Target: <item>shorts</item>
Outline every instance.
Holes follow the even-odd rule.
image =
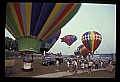
[[[87,63],[86,65],[85,63],[85,67],[88,67]]]
[[[83,69],[84,69],[84,67],[80,67]]]
[[[91,66],[88,66],[88,68],[91,68]]]

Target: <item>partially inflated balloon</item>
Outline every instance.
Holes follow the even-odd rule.
[[[83,45],[80,45],[78,48],[80,52],[80,53],[84,58],[89,54],[89,50]]]
[[[58,39],[61,33],[61,30],[58,31],[58,32],[51,37],[47,39],[47,40],[42,42],[40,50],[41,52],[45,51],[49,51],[49,50],[55,43]]]
[[[72,17],[76,14],[79,9],[81,5],[80,3],[42,3],[22,2],[9,2],[7,3],[6,12],[6,27],[9,32],[17,39],[18,39],[18,47],[19,51],[31,51],[38,52],[40,51],[41,43],[49,38],[62,28],[65,24],[67,24]]]
[[[71,46],[77,39],[78,38],[74,35],[68,35],[64,36],[62,39],[61,37],[61,42],[65,42],[68,46]]]
[[[75,50],[74,53],[76,55],[80,55],[80,51],[79,50]]]
[[[100,44],[102,39],[101,34],[95,31],[89,31],[85,33],[82,35],[82,42],[87,49],[89,50],[92,55],[93,55],[95,50],[97,49]]]

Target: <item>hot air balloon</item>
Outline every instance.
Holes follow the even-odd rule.
[[[62,39],[61,37],[61,42],[65,42],[68,46],[71,46],[77,39],[78,38],[74,35],[68,35],[64,36]]]
[[[6,12],[6,27],[9,32],[18,40],[18,50],[22,52],[27,51],[29,52],[30,51],[39,53],[40,51],[41,45],[43,41],[45,41],[53,35],[62,28],[65,24],[69,22],[74,15],[76,14],[79,9],[81,5],[80,3],[37,3],[27,2],[23,3],[19,2],[9,2],[7,3]]]
[[[84,45],[80,45],[79,48],[80,53],[85,59],[89,53],[89,51]]]
[[[80,51],[79,50],[75,50],[74,53],[76,56],[79,55],[80,55]]]
[[[90,51],[90,54],[92,54],[92,58],[95,51],[98,47],[100,44],[102,40],[101,34],[95,31],[89,31],[85,33],[82,35],[82,42],[86,48]]]
[[[85,46],[83,45],[81,45],[77,47],[77,50],[79,50]]]
[[[44,51],[46,52],[49,51],[49,50],[55,43],[58,39],[61,33],[61,30],[58,31],[58,32],[51,37],[45,41],[42,42],[40,50],[43,55]]]

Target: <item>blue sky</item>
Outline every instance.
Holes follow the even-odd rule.
[[[80,8],[74,17],[63,27],[62,26],[61,33],[61,34],[58,40],[57,41],[49,51],[50,52],[57,53],[61,52],[62,54],[69,55],[74,54],[75,49],[76,50],[78,46],[82,44],[81,38],[83,33],[87,32],[88,31],[96,31],[100,33],[102,37],[102,41],[100,45],[97,49],[96,48],[95,54],[97,50],[97,53],[115,53],[116,49],[116,5],[114,4],[97,4],[93,3],[95,4],[89,3],[82,3],[82,4]],[[69,34],[71,34],[76,35],[78,39],[70,46],[70,49],[69,46],[65,43],[63,41],[62,43],[60,38],[64,37],[66,35]],[[10,33],[5,30],[5,36],[8,36],[13,38],[14,39]]]

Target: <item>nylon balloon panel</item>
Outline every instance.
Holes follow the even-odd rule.
[[[48,38],[49,34],[52,36],[55,33],[64,25],[71,19],[78,10],[80,6],[80,4],[78,3],[28,3],[20,3],[16,2],[18,3],[9,3],[7,4],[6,17],[6,28],[17,38],[19,38],[21,36],[34,36],[38,39],[44,40]],[[70,13],[73,11],[74,11],[74,13]],[[77,10],[76,8],[77,6]]]
[[[51,37],[45,41],[43,42],[42,43],[41,48],[45,48],[50,49],[55,43],[58,39],[61,33],[61,30],[59,31]]]

